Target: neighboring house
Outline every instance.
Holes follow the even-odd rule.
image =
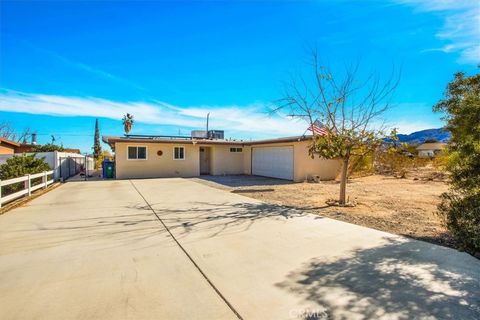
[[[341,165],[340,161],[322,159],[317,157],[313,158],[308,154],[308,146],[312,138],[311,136],[303,136],[253,141],[232,141],[220,139],[204,139],[173,137],[145,136],[130,136],[120,137],[104,136],[102,140],[110,146],[115,153],[115,170],[117,179],[165,177],[192,177],[205,174],[216,175],[239,174],[256,175],[296,181],[303,181],[315,176],[322,180],[330,180],[335,178]]]
[[[15,153],[31,153],[35,152],[35,148],[39,147],[41,145],[36,144],[22,143],[16,149]],[[81,154],[80,149],[64,148],[65,149],[61,152],[70,153]]]
[[[84,166],[85,160],[87,163],[87,168],[89,172],[93,172],[94,168],[94,162],[92,157],[86,157],[77,153],[73,153],[53,151],[54,152],[39,152],[35,153],[35,157],[44,159],[44,160],[54,172],[54,180],[64,180],[79,173]],[[25,153],[23,152],[21,153],[0,154],[0,164],[4,164],[7,160],[15,155],[20,156],[26,154],[33,154],[31,153]]]
[[[2,137],[0,137],[0,154],[14,154],[20,145],[19,143],[12,141]]]
[[[81,153],[80,149],[66,148],[65,147],[63,152],[70,153],[81,154]]]
[[[428,158],[426,157],[432,158],[434,157],[439,153],[446,147],[446,143],[443,143],[437,142],[435,143],[424,143],[420,145],[417,147],[418,155],[418,156],[424,158]]]
[[[23,143],[22,144],[21,143],[17,149],[16,148],[16,153],[29,153],[34,151],[35,147],[39,146],[37,144],[33,144]]]

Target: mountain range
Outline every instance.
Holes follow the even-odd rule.
[[[423,143],[427,140],[436,140],[439,142],[448,142],[450,138],[450,133],[443,128],[438,128],[434,129],[428,129],[415,132],[408,134],[398,134],[399,141],[408,143],[417,144]]]

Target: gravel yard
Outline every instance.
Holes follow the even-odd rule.
[[[338,197],[339,189],[339,183],[334,181],[315,183],[293,183],[281,180],[249,176],[232,176],[218,177],[211,176],[193,180],[270,203],[293,207],[331,218],[397,234],[448,246],[453,246],[451,238],[436,214],[436,207],[439,202],[439,196],[448,189],[447,183],[440,181],[431,181],[417,178],[399,179],[393,177],[374,175],[350,180],[347,187],[347,194],[351,200],[356,202],[356,207],[332,207],[325,204],[326,200]]]

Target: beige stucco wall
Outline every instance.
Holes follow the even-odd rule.
[[[251,148],[250,146],[246,146],[245,148],[244,146],[243,169],[243,174],[250,175],[251,173]]]
[[[199,149],[202,145],[159,143],[137,143],[117,142],[115,146],[116,152],[116,177],[120,179],[133,178],[176,177],[191,177],[200,175],[200,156]],[[210,148],[210,174],[214,175],[235,174],[251,174],[251,163],[252,147],[294,146],[294,181],[301,182],[313,176],[319,176],[321,180],[331,180],[336,178],[341,166],[341,162],[336,160],[327,160],[316,157],[312,159],[308,154],[309,141],[302,141],[298,142],[264,144],[251,146],[243,146],[243,152],[239,153],[230,152],[230,147],[240,147],[242,146],[219,145],[204,146]],[[127,160],[127,146],[147,146],[147,160]],[[186,160],[173,160],[173,150],[174,146],[185,146]],[[162,156],[156,155],[159,150],[163,152]]]
[[[214,175],[237,174],[244,174],[244,157],[245,147],[239,146],[220,145],[211,146],[211,174]],[[230,147],[242,148],[242,152],[230,152]]]
[[[278,143],[253,145],[252,148],[259,147],[270,147],[293,146],[294,150],[294,182],[302,182],[313,176],[318,176],[322,180],[331,180],[335,179],[341,167],[341,162],[338,160],[328,160],[317,157],[313,158],[308,154],[308,146],[311,141],[298,141],[300,142]],[[251,174],[251,162],[247,163],[246,159],[245,161],[246,169],[248,169],[248,174]]]
[[[185,144],[181,144],[141,143],[136,143],[116,142],[115,147],[116,177],[119,179],[136,178],[171,177],[191,177],[199,175],[199,149],[197,145]],[[147,160],[127,160],[127,146],[147,146]],[[176,145],[185,147],[185,160],[173,160],[173,149]],[[163,153],[162,156],[158,156],[157,153],[160,149]]]
[[[294,171],[295,181],[304,181],[313,176],[319,176],[320,180],[334,180],[340,170],[342,164],[340,160],[330,160],[321,158],[316,155],[313,159],[308,153],[308,147],[311,142],[309,141],[294,142],[294,163],[295,169]]]

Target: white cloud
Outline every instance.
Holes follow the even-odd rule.
[[[138,123],[161,125],[171,125],[185,130],[205,128],[205,116],[210,111],[210,128],[225,130],[227,136],[234,136],[238,138],[277,137],[303,134],[307,126],[305,122],[292,119],[282,114],[271,115],[266,113],[267,105],[260,103],[256,103],[245,106],[232,105],[228,106],[202,106],[180,107],[159,101],[149,102],[116,102],[104,99],[89,97],[70,97],[64,96],[26,93],[8,90],[0,90],[0,111],[70,117],[81,116],[107,118],[120,121],[125,113],[132,113]],[[375,123],[376,127],[384,127],[387,131],[392,128],[398,128],[400,133],[409,133],[425,129],[435,128],[442,125],[434,121],[413,121],[395,118],[383,122]],[[409,109],[424,106],[419,104],[404,103],[396,106],[400,108]],[[118,134],[122,133],[120,125]]]
[[[480,63],[480,2],[473,0],[393,0],[397,3],[413,6],[420,12],[435,12],[441,14],[445,19],[443,27],[436,35],[437,38],[448,42],[443,47],[430,49],[423,51],[441,51],[446,53],[457,52],[460,54],[459,62],[464,63],[471,63],[475,64]]]
[[[171,125],[191,129],[200,129],[204,127],[207,112],[211,112],[211,128],[227,130],[227,134],[236,133],[242,137],[247,138],[254,136],[271,136],[302,135],[307,125],[303,122],[293,120],[281,114],[270,115],[266,113],[266,106],[260,103],[243,106],[200,106],[184,107],[174,106],[161,101],[149,102],[116,102],[104,99],[89,97],[73,97],[39,94],[33,94],[7,90],[1,90],[0,95],[0,111],[59,116],[79,116],[100,117],[120,120],[125,113],[131,113],[139,123],[163,125]]]

